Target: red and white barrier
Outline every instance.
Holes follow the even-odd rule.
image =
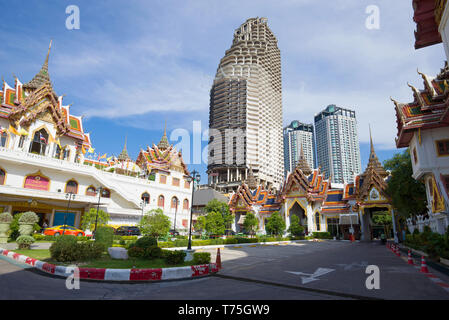
[[[193,278],[197,277],[206,276],[210,274],[217,273],[219,270],[216,263],[181,267],[150,269],[109,269],[87,268],[79,268],[79,273],[80,279],[104,280],[109,281],[147,281],[170,280]],[[44,272],[58,276],[67,277],[73,274],[73,267],[58,266],[31,258],[5,249],[0,248],[0,254],[9,258],[34,267]]]

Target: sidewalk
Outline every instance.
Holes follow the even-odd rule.
[[[52,243],[53,242],[38,242],[40,243],[35,243],[30,246],[31,249],[49,249]],[[17,243],[13,242],[9,243],[3,244],[0,244],[0,248],[1,247],[8,250],[14,250],[18,249],[18,247]]]

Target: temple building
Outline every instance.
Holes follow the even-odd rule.
[[[428,214],[407,219],[408,228],[412,232],[416,228],[422,231],[424,226],[430,226],[433,231],[443,234],[449,225],[449,106],[448,102],[449,92],[449,67],[447,61],[437,76],[430,76],[418,71],[424,83],[421,90],[409,84],[413,95],[413,102],[403,103],[393,100],[395,106],[397,126],[396,146],[399,148],[408,147],[411,155],[413,172],[413,178],[425,183],[428,208]],[[449,58],[449,6],[446,0],[413,0],[414,20],[416,24],[415,37],[415,49],[425,48],[442,42],[447,58]]]
[[[98,208],[108,212],[111,217],[110,225],[133,225],[139,222],[143,213],[153,209],[161,208],[165,214],[169,216],[178,229],[187,229],[190,215],[191,187],[187,181],[188,171],[181,154],[168,142],[165,131],[160,143],[145,151],[141,150],[138,157],[134,162],[128,154],[126,144],[118,157],[105,159],[89,159],[88,154],[92,151],[91,135],[85,131],[82,118],[71,114],[70,107],[63,104],[63,97],[56,94],[51,83],[48,67],[51,43],[45,61],[41,69],[31,81],[23,84],[16,77],[14,87],[9,86],[4,80],[0,96],[0,211],[7,211],[13,214],[30,210],[39,214],[41,226],[45,220],[49,226],[67,224],[79,227],[83,213],[91,208]]]
[[[408,147],[411,155],[413,172],[413,178],[424,182],[426,189],[430,227],[436,232],[444,233],[449,223],[449,106],[447,102],[449,95],[449,67],[447,63],[436,77],[431,77],[419,72],[423,80],[424,90],[419,90],[410,84],[414,98],[413,102],[407,103],[401,103],[392,99],[395,105],[398,131],[396,141],[397,148]]]
[[[279,212],[285,220],[287,230],[293,215],[298,216],[300,223],[308,233],[317,232],[329,232],[333,235],[349,239],[350,234],[354,234],[355,239],[368,241],[380,236],[383,231],[383,227],[374,225],[373,215],[387,213],[394,216],[391,200],[386,193],[387,181],[389,173],[385,171],[378,159],[371,138],[371,149],[369,161],[366,169],[362,174],[355,176],[354,183],[337,184],[332,182],[332,177],[325,179],[326,175],[320,168],[312,170],[302,153],[294,171],[289,174],[280,191],[274,193],[257,184],[251,171],[247,180],[231,195],[229,203],[231,211],[235,216],[234,231],[241,231],[245,215],[249,212],[253,212],[259,220],[258,232],[264,233],[265,223],[273,212]],[[396,230],[396,216],[392,228]]]

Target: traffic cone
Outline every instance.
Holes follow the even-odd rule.
[[[216,264],[218,269],[221,269],[222,268],[221,261],[220,248],[217,248]]]
[[[414,263],[411,255],[411,251],[409,249],[408,251],[408,264],[410,265],[414,265]]]
[[[424,256],[422,256],[421,263],[421,269],[420,271],[424,273],[429,273],[426,263]]]
[[[400,257],[401,256],[399,246],[396,247],[396,253],[395,251],[396,256]]]

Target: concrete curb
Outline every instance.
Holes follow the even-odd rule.
[[[145,269],[109,269],[87,268],[78,268],[80,279],[84,279],[106,281],[150,281],[173,280],[195,278],[217,273],[219,270],[214,262],[209,264],[197,265],[184,267]],[[4,256],[8,258],[31,266],[43,272],[57,276],[66,277],[73,275],[75,271],[73,267],[58,266],[35,259],[1,248],[0,249],[0,255]]]

